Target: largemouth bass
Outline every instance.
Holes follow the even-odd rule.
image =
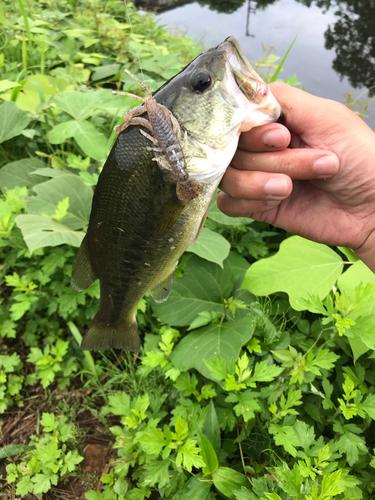
[[[240,133],[262,124],[277,120],[281,113],[281,108],[262,79],[256,73],[245,58],[236,39],[230,36],[222,44],[203,53],[157,91],[153,97],[155,101],[169,110],[181,128],[180,144],[186,163],[189,179],[199,190],[197,196],[190,200],[178,195],[179,187],[178,179],[169,162],[163,160],[163,152],[154,152],[155,146],[144,133],[150,131],[139,125],[132,125],[121,131],[100,175],[93,199],[89,226],[74,263],[72,273],[72,286],[81,292],[99,278],[101,291],[100,308],[89,326],[81,347],[86,350],[100,350],[116,348],[137,352],[140,347],[135,311],[140,300],[148,290],[158,303],[168,299],[178,258],[195,241],[204,223],[210,202],[236,150]]]

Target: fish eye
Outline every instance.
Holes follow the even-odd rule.
[[[208,89],[211,85],[212,79],[210,74],[204,71],[200,71],[193,75],[193,76],[191,81],[193,89],[199,93],[200,93]]]

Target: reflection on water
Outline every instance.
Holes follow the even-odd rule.
[[[230,33],[238,37],[241,45],[250,45],[242,39],[239,31],[255,37],[255,42],[267,45],[276,45],[278,56],[284,53],[297,33],[298,39],[286,64],[290,67],[298,66],[295,71],[307,90],[318,95],[343,101],[343,94],[354,88],[368,88],[370,96],[375,94],[375,0],[223,0],[199,0],[195,2],[180,0],[136,0],[136,4],[145,8],[146,4],[152,9],[167,10],[185,4],[185,6],[159,16],[162,22],[185,29],[188,35],[194,37],[204,36],[205,45],[220,43]],[[253,60],[261,55],[257,53],[247,51],[246,55]],[[370,125],[375,126],[375,110],[370,119]],[[327,70],[328,62],[331,69]]]

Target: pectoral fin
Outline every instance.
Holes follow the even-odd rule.
[[[94,273],[90,260],[89,256],[87,240],[87,236],[85,236],[78,251],[78,252],[73,264],[72,271],[71,283],[74,289],[78,291],[82,291],[86,289],[94,283],[97,278]]]
[[[196,241],[197,240],[202,229],[203,228],[208,215],[209,209],[210,208],[208,208],[202,219],[196,235],[194,239],[190,245],[193,245]]]
[[[171,290],[176,267],[177,263],[176,263],[171,272],[167,276],[167,277],[162,280],[155,286],[149,291],[154,300],[158,303],[164,302],[169,297]]]
[[[175,193],[172,198],[163,206],[154,219],[152,226],[152,235],[158,237],[162,237],[168,233],[174,226],[184,210],[187,206],[187,202],[184,202],[178,199]]]

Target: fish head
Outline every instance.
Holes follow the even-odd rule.
[[[204,181],[209,182],[214,179],[220,179],[225,171],[236,150],[240,133],[248,131],[254,127],[278,120],[281,114],[281,107],[272,94],[268,86],[251,66],[245,57],[237,40],[233,37],[229,37],[223,43],[201,54],[177,75],[159,89],[154,96],[156,100],[167,107],[177,119],[188,140],[188,146],[184,149],[185,157],[190,159],[188,163],[189,174],[199,182]]]

